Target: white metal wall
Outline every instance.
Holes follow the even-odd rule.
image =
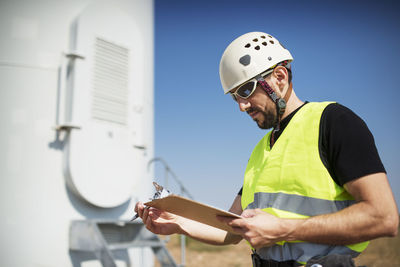
[[[99,262],[86,255],[76,255],[68,251],[68,231],[70,221],[78,219],[129,219],[133,213],[133,206],[137,199],[145,199],[152,193],[151,182],[152,174],[143,163],[153,158],[154,143],[153,138],[153,2],[146,0],[91,1],[87,0],[33,0],[1,0],[0,5],[0,86],[0,176],[1,181],[0,198],[0,209],[2,216],[0,223],[0,266],[100,266]],[[63,172],[63,155],[64,151],[63,134],[59,135],[53,129],[56,122],[57,98],[57,89],[59,85],[59,68],[62,61],[62,53],[69,50],[70,24],[85,9],[97,4],[108,5],[119,8],[134,20],[138,27],[140,34],[139,42],[145,47],[143,65],[136,68],[143,79],[140,86],[144,95],[143,114],[144,126],[143,137],[147,150],[137,149],[137,155],[142,160],[132,163],[132,167],[136,170],[134,179],[140,177],[130,200],[114,208],[100,208],[90,204],[79,198],[68,188]],[[151,266],[153,262],[150,249],[134,249],[129,251],[129,256],[119,256],[118,266],[126,266],[129,260],[133,266]]]

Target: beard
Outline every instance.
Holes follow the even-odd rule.
[[[278,121],[277,113],[276,109],[273,109],[261,110],[257,108],[252,108],[247,112],[249,113],[253,111],[255,111],[259,112],[262,116],[262,118],[254,118],[254,120],[257,124],[260,129],[268,129],[272,128],[276,126]]]

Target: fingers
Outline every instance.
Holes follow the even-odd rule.
[[[245,226],[246,224],[245,220],[241,218],[235,218],[223,216],[217,216],[217,219],[222,222],[225,223],[230,226],[235,227],[240,227],[240,228]]]
[[[146,228],[152,232],[154,232],[154,228],[153,221],[151,217],[150,215],[149,217],[149,209],[147,209],[149,208],[145,209],[143,219],[142,218],[144,225],[145,223]]]
[[[150,211],[149,207],[144,206],[143,203],[139,202],[136,205],[135,210],[138,214],[145,226],[148,230],[154,232],[155,228],[152,220]]]
[[[138,212],[138,206],[143,203],[139,202],[137,202],[135,205],[134,211],[137,212]]]
[[[231,226],[234,231],[238,234],[242,235],[246,232],[248,231],[248,226],[246,220],[241,218],[240,219],[236,218],[221,216],[217,216],[217,219],[222,222],[227,224],[227,225]]]
[[[140,215],[142,215],[144,207],[145,207],[142,202],[137,202],[135,206],[135,209],[134,209],[137,214],[138,212],[139,217],[143,217]]]
[[[251,231],[249,223],[247,218],[239,218],[241,219],[236,218],[217,216],[219,221],[223,222],[232,227],[232,228],[236,234],[240,235],[249,242],[254,248],[258,247],[258,243],[252,238],[253,234],[253,232]]]
[[[168,214],[162,211],[155,208],[149,207],[144,205],[139,201],[135,206],[135,210],[141,219],[145,227],[150,231],[156,234],[172,234],[177,231],[177,227],[173,228],[175,222],[173,216],[168,216]]]
[[[148,213],[148,207],[144,206],[142,202],[137,202],[135,206],[135,211],[142,220],[143,222],[147,219]]]
[[[149,207],[144,207],[143,209],[142,216],[142,220],[144,223],[148,221],[148,219],[151,219],[149,215],[149,211],[150,211]]]
[[[247,209],[243,211],[241,215],[242,217],[246,218],[250,218],[256,216],[257,212],[257,210],[251,209]]]

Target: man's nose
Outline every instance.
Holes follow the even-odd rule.
[[[240,98],[242,97],[237,97],[237,100],[240,110],[243,112],[250,108],[251,107],[251,103],[246,99]]]

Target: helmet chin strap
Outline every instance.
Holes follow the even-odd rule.
[[[270,140],[271,148],[274,143],[274,132],[275,132],[279,131],[281,118],[283,115],[286,109],[286,104],[292,92],[292,83],[290,83],[287,91],[284,97],[284,98],[279,97],[276,93],[269,85],[261,75],[260,75],[256,77],[257,82],[260,84],[264,91],[268,94],[275,104],[276,105],[278,117],[276,126],[274,128],[273,132],[271,136],[271,142]]]
[[[288,100],[290,97],[292,90],[292,83],[290,83],[287,91],[284,97],[284,98],[279,97],[276,93],[269,85],[264,79],[263,77],[259,76],[256,79],[263,89],[270,97],[276,105],[279,119],[282,115],[283,115],[286,109],[286,104]]]

